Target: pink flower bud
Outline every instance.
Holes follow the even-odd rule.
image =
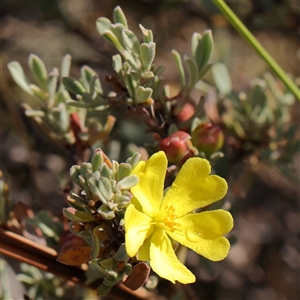
[[[197,150],[193,148],[191,141],[190,142],[191,136],[187,133],[182,131],[178,131],[176,132],[170,136],[160,141],[159,148],[161,150],[165,152],[168,159],[169,163],[179,165],[183,164],[187,159],[195,155]]]
[[[187,103],[183,108],[179,114],[178,113],[177,118],[178,122],[183,122],[189,119],[194,114],[195,110],[194,106],[190,103]]]
[[[212,154],[218,151],[222,148],[224,141],[224,134],[219,126],[214,125],[210,123],[200,123],[192,133],[192,141],[193,145],[197,148],[199,152],[204,152],[207,158],[208,157],[209,158]]]

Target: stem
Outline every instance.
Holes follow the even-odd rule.
[[[269,53],[265,49],[249,30],[247,28],[227,5],[223,0],[212,0],[222,13],[241,35],[254,49],[264,60],[278,77],[282,80],[288,89],[294,94],[296,98],[300,101],[300,91],[296,84],[292,80],[277,63]]]
[[[46,272],[49,272],[59,277],[72,281],[77,284],[85,285],[86,278],[85,271],[88,267],[84,265],[76,267],[63,264],[57,261],[57,252],[53,249],[39,244],[24,237],[7,230],[0,228],[0,255],[2,254],[12,259],[32,265]],[[122,284],[114,286],[108,296],[112,299],[117,300],[127,299],[138,300],[165,300],[162,298],[157,295],[142,288],[136,291],[131,291]],[[94,282],[88,286],[93,289],[97,289],[98,286],[103,280]]]

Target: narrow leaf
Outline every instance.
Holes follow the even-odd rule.
[[[63,79],[63,83],[66,89],[75,94],[83,95],[86,91],[82,84],[77,80],[71,77],[64,77]]]
[[[176,65],[178,69],[180,78],[181,88],[183,88],[184,87],[186,83],[185,79],[185,75],[180,54],[175,50],[172,50],[172,53],[174,57]]]
[[[227,65],[225,65],[221,63],[217,63],[213,65],[212,70],[214,81],[219,91],[224,95],[225,95],[229,94],[232,90],[232,84],[230,75],[226,66]]]
[[[119,187],[121,189],[130,189],[135,186],[138,182],[139,180],[138,176],[134,175],[129,175],[131,176],[128,176],[123,179],[117,183],[117,187]]]
[[[113,15],[113,19],[114,23],[120,23],[126,28],[128,28],[126,16],[125,15],[120,7],[121,6],[117,6],[114,10]]]
[[[45,92],[49,91],[48,90],[48,80],[47,71],[44,62],[36,55],[32,54],[29,56],[28,63],[29,67],[37,83],[41,89]]]
[[[114,33],[110,30],[106,30],[103,34],[102,36],[107,40],[113,45],[117,48],[117,50],[121,52],[122,50],[123,52],[124,48]]]
[[[187,57],[185,60],[186,62],[189,75],[188,87],[191,91],[192,90],[197,82],[198,76],[198,66],[195,60]]]
[[[140,24],[139,26],[143,34],[143,38],[145,43],[148,43],[153,42],[153,34],[151,30],[146,29]]]
[[[29,86],[30,83],[29,82],[25,75],[22,67],[18,62],[14,61],[8,64],[8,68],[11,75],[14,80],[19,86],[21,88],[26,92],[31,95],[33,95],[33,93]]]

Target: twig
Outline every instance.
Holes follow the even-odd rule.
[[[0,253],[4,254],[4,255],[16,260],[22,262],[32,265],[46,272],[49,272],[55,275],[73,282],[77,284],[85,285],[86,277],[85,275],[86,265],[78,266],[80,267],[69,266],[62,264],[57,261],[57,253],[54,249],[41,245],[26,238],[9,231],[0,228]],[[125,299],[140,300],[162,300],[163,298],[142,288],[136,291],[131,291],[121,284],[119,284],[112,289],[109,295],[112,299],[119,300]],[[87,286],[91,288],[96,289],[101,282],[100,280]]]

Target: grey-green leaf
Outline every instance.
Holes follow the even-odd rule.
[[[191,49],[193,57],[197,63],[198,65],[199,70],[201,70],[209,61],[212,55],[214,46],[213,43],[213,39],[211,30],[207,30],[203,33],[202,37],[200,34],[194,34],[192,38],[192,44]]]
[[[139,26],[143,34],[143,38],[145,43],[148,43],[153,42],[153,35],[152,31],[145,28],[140,24]]]
[[[56,69],[55,67],[49,75],[48,82],[48,88],[49,94],[48,103],[49,107],[52,107],[54,105],[56,93],[57,83],[58,78],[59,74],[57,67]]]
[[[36,55],[32,54],[29,56],[28,63],[29,67],[37,83],[41,89],[45,92],[49,91],[48,90],[48,77],[46,68],[44,62]]]
[[[8,68],[12,77],[14,80],[19,86],[21,88],[26,92],[31,95],[33,95],[33,93],[29,86],[30,83],[29,82],[25,75],[22,67],[18,62],[14,61],[13,61],[8,64]]]
[[[119,187],[121,189],[130,189],[136,185],[139,181],[139,179],[137,175],[132,175],[128,176],[123,179],[117,183],[117,187]]]
[[[101,193],[104,197],[106,201],[112,200],[111,199],[113,195],[112,190],[111,183],[109,179],[105,177],[101,177],[99,181],[99,189]]]
[[[146,102],[148,98],[150,98],[153,92],[154,91],[150,88],[149,87],[145,88],[143,86],[139,86],[137,90],[137,103],[142,103]]]
[[[156,46],[154,42],[147,43],[145,43],[141,44],[140,48],[141,54],[141,58],[144,68],[149,71],[152,63],[154,59],[155,55],[155,50]]]
[[[132,166],[128,163],[121,163],[119,166],[117,174],[117,180],[119,181],[128,176],[132,170]]]
[[[114,10],[113,15],[113,19],[114,23],[120,23],[126,28],[128,28],[126,16],[125,15],[120,7],[121,6],[117,6]]]
[[[98,18],[96,22],[96,26],[97,30],[101,36],[102,35],[103,35],[105,31],[109,29],[111,24],[111,21],[108,19],[104,17],[100,17],[102,18]]]
[[[97,151],[96,149],[92,158],[91,165],[92,163],[92,172],[94,172],[100,168],[100,167],[103,163],[103,158],[102,151],[98,149]]]
[[[175,50],[172,50],[172,53],[175,60],[176,65],[178,69],[180,78],[181,87],[182,89],[185,85],[186,84],[185,79],[185,75],[180,54]]]
[[[77,80],[71,77],[64,77],[63,79],[63,83],[66,89],[76,94],[83,95],[86,91],[86,90],[81,83]]]
[[[187,64],[187,67],[189,75],[188,87],[191,91],[192,90],[197,82],[198,78],[198,66],[195,60],[191,58],[186,58],[185,60]]]
[[[212,70],[214,81],[219,91],[224,95],[225,95],[229,94],[232,90],[232,84],[230,75],[226,66],[227,65],[225,65],[221,63],[217,63],[213,65]]]
[[[106,30],[103,34],[102,36],[118,49],[119,52],[120,50],[120,52],[124,50],[124,48],[119,40],[115,34],[110,30]]]
[[[104,204],[100,206],[97,210],[97,211],[104,219],[109,220],[114,218],[115,216],[114,212],[110,209],[108,205]]]

